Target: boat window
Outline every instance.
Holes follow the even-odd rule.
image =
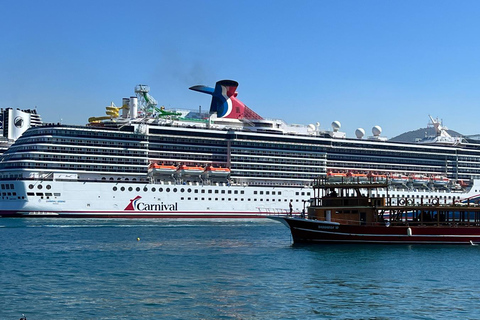
[[[159,192],[163,192],[163,188],[159,188]]]
[[[145,192],[149,191],[148,190],[147,187],[144,187],[143,190]]]
[[[174,187],[173,192],[177,192],[177,188],[175,188]]]
[[[156,188],[154,187],[150,190],[153,192],[157,191],[156,190]]]
[[[132,191],[133,189],[134,188],[130,187],[129,186],[128,191]]]
[[[166,188],[166,192],[170,192],[170,188]]]
[[[125,187],[122,186],[121,189],[121,191],[125,191]]]
[[[113,188],[113,191],[117,191],[117,187],[115,185]]]

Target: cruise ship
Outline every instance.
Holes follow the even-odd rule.
[[[122,99],[122,104],[106,106],[105,115],[88,118],[88,125],[44,124],[33,126],[24,132],[0,159],[0,216],[5,217],[86,217],[119,218],[255,218],[288,213],[298,214],[305,210],[314,196],[312,186],[314,178],[325,177],[333,181],[389,181],[389,188],[381,191],[409,202],[444,201],[478,203],[480,196],[480,142],[450,136],[437,120],[431,119],[437,133],[435,137],[414,143],[391,142],[381,137],[381,127],[374,126],[371,137],[365,137],[365,129],[357,129],[355,138],[347,138],[338,121],[334,121],[330,130],[321,130],[318,123],[306,125],[291,125],[281,120],[263,118],[237,98],[238,83],[232,80],[221,80],[213,87],[197,85],[189,89],[212,96],[209,112],[165,109],[150,95],[150,88],[145,85],[135,86],[135,96]]]

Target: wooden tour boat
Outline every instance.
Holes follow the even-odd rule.
[[[317,179],[314,184],[314,196],[311,200],[306,217],[280,216],[270,217],[285,224],[290,228],[294,243],[372,243],[395,244],[465,244],[470,245],[480,243],[480,207],[478,203],[470,203],[467,198],[465,201],[454,200],[450,203],[440,202],[436,199],[417,199],[418,201],[410,201],[413,199],[401,199],[388,196],[388,184],[381,182],[351,183],[345,182],[333,183],[325,179]]]

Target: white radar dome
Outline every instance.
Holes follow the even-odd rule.
[[[362,139],[365,134],[365,130],[362,128],[357,128],[355,132],[355,134],[358,139]]]
[[[310,134],[315,133],[316,129],[315,125],[313,124],[309,124],[307,127],[307,132]]]
[[[382,129],[381,127],[377,125],[378,126],[374,126],[372,129],[372,134],[375,136],[380,136],[381,132],[382,134]]]
[[[338,121],[333,121],[331,125],[334,132],[337,132],[341,127],[341,123]]]

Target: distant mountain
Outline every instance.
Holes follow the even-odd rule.
[[[433,137],[436,135],[435,131],[436,130],[432,127],[428,128],[422,128],[404,133],[390,139],[389,140],[389,141],[396,142],[415,142],[419,140],[423,139],[426,137]],[[453,137],[462,136],[462,134],[452,130],[447,130],[448,133]]]

